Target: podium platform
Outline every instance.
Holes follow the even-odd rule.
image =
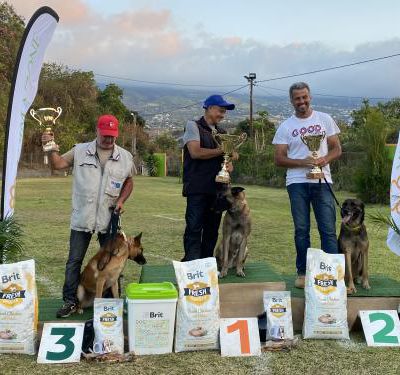
[[[268,264],[261,262],[246,264],[245,272],[246,278],[237,277],[234,270],[230,270],[226,277],[219,280],[220,294],[220,310],[222,318],[239,317],[254,317],[263,312],[263,290],[291,290],[293,324],[295,331],[301,331],[304,317],[304,291],[294,287],[295,275],[279,274]],[[349,328],[355,330],[360,328],[357,317],[360,310],[380,309],[385,310],[397,310],[400,303],[400,282],[389,278],[384,275],[371,275],[370,279],[371,289],[367,291],[358,286],[358,293],[348,297],[347,307]],[[172,264],[165,265],[143,265],[139,283],[147,283],[169,281],[176,284],[175,274]],[[56,321],[56,311],[62,304],[62,299],[39,298],[39,321],[42,323],[46,321]],[[92,318],[94,311],[90,307],[81,315],[75,314],[68,318],[59,320],[66,321],[84,321]]]
[[[219,280],[220,288],[220,309],[222,318],[237,317],[255,317],[263,311],[263,290],[289,290],[291,294],[292,304],[293,326],[296,331],[302,331],[305,301],[304,296],[304,290],[295,288],[294,283],[296,275],[279,274],[268,264],[260,262],[246,264],[246,278],[236,277],[234,270],[230,270],[227,277]],[[372,275],[370,278],[371,290],[365,290],[359,286],[355,295],[348,296],[347,308],[349,329],[356,330],[360,328],[357,317],[360,310],[380,309],[385,310],[397,310],[400,303],[400,282],[389,278],[384,275]],[[170,281],[176,284],[175,275],[172,264],[167,265],[149,266],[143,266],[140,282],[151,282]]]

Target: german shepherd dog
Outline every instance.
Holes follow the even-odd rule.
[[[100,249],[96,255],[91,258],[81,274],[80,281],[77,291],[77,297],[79,301],[79,307],[78,312],[83,313],[82,309],[93,305],[94,298],[101,298],[106,289],[111,288],[113,298],[119,298],[118,285],[118,279],[125,266],[128,259],[133,260],[142,266],[147,262],[143,254],[143,248],[141,244],[141,239],[142,233],[133,238],[131,237],[127,238],[123,231],[117,233],[115,238],[106,242],[106,244]]]
[[[250,210],[245,197],[244,188],[240,187],[228,187],[224,192],[229,207],[226,212],[223,222],[222,235],[222,240],[217,246],[215,254],[220,272],[219,277],[222,278],[227,275],[228,269],[236,267],[236,276],[245,277],[244,266],[248,253],[247,243],[249,235],[251,231],[251,225]]]
[[[364,222],[365,210],[364,203],[358,199],[346,199],[343,204],[341,210],[342,223],[338,240],[339,247],[339,251],[345,255],[345,261],[346,267],[345,274],[345,278],[347,285],[347,293],[352,294],[357,292],[354,282],[359,283],[361,277],[361,284],[364,289],[370,289],[368,274],[368,254],[369,242],[366,229]]]

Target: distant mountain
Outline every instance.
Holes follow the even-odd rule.
[[[218,93],[223,94],[220,89],[192,89],[184,87],[173,88],[163,86],[153,87],[117,83],[124,91],[123,101],[127,107],[137,112],[146,119],[147,124],[151,127],[176,129],[183,128],[188,120],[199,117],[203,112],[202,103],[207,96]],[[293,111],[287,95],[268,95],[263,90],[262,94],[255,86],[253,98],[253,109],[255,115],[257,111],[268,111],[278,123],[291,115]],[[320,110],[329,113],[336,119],[351,122],[351,111],[360,108],[363,99],[319,96],[315,95],[313,99],[313,106],[316,110]],[[228,112],[226,123],[235,123],[249,117],[249,88],[226,95],[226,99],[236,104],[236,110]],[[105,88],[105,83],[98,83],[100,88]],[[225,93],[234,89],[225,88]]]

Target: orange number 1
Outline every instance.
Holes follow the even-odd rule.
[[[231,325],[227,327],[227,333],[231,333],[237,330],[239,330],[240,339],[241,353],[244,354],[250,354],[250,342],[249,337],[248,322],[245,320],[237,320],[236,322]]]

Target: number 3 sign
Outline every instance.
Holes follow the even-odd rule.
[[[368,347],[369,346],[400,346],[400,323],[398,315],[395,310],[370,310],[368,311],[360,311],[359,313]]]
[[[261,355],[260,336],[259,338],[258,322],[257,318],[234,318],[230,319],[220,319],[220,332],[221,354],[223,356],[248,356]]]
[[[82,341],[83,339],[84,323],[44,323],[43,330],[37,361],[39,363],[61,363],[78,362],[80,361]]]

